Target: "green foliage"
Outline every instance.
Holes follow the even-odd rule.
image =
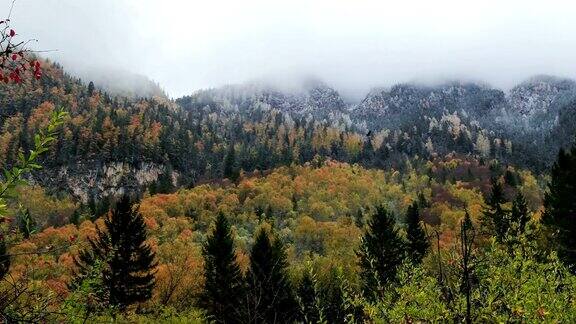
[[[527,224],[531,218],[526,201],[523,194],[519,191],[513,202],[511,213],[511,220],[517,224],[519,234],[520,233],[524,233]]]
[[[405,262],[399,269],[398,274],[398,283],[391,289],[387,291],[383,297],[377,303],[367,306],[368,311],[373,313],[373,317],[377,318],[383,321],[392,323],[409,322],[441,322],[450,318],[450,314],[449,309],[445,302],[441,286],[438,282],[437,278],[431,275],[420,265],[415,265],[409,262]]]
[[[317,277],[312,268],[309,266],[304,273],[297,289],[297,299],[299,307],[299,314],[298,321],[305,323],[319,323],[323,322],[323,311],[320,298],[319,286]]]
[[[22,207],[24,206],[19,206],[19,211],[16,217],[16,220],[20,231],[25,239],[29,239],[30,235],[36,232],[36,224],[33,218],[31,217],[29,209]]]
[[[298,306],[291,282],[290,282],[287,271],[288,266],[286,252],[282,243],[276,236],[272,242],[266,230],[262,228],[257,234],[250,255],[250,269],[247,275],[248,289],[248,301],[245,322],[255,322],[274,323],[280,321],[284,321],[289,322],[296,317]]]
[[[201,301],[210,319],[219,323],[234,323],[239,322],[242,314],[241,310],[238,306],[243,302],[244,292],[244,284],[242,274],[236,260],[236,255],[234,249],[234,242],[229,224],[223,213],[220,213],[216,219],[213,230],[203,247],[205,284],[204,285],[204,293]]]
[[[361,240],[361,245],[357,253],[359,258],[360,272],[365,298],[372,299],[382,295],[387,285],[396,281],[396,276],[397,270],[406,256],[405,249],[405,244],[400,236],[396,227],[394,217],[382,206],[378,206],[375,213],[368,224],[368,228]]]
[[[545,195],[544,204],[545,210],[542,221],[550,230],[552,234],[551,239],[556,244],[558,255],[562,261],[576,272],[576,145],[568,152],[560,150],[558,157],[551,171],[551,179],[548,187],[548,191]]]
[[[103,260],[106,265],[101,267],[102,280],[106,288],[104,296],[100,295],[100,299],[106,300],[110,305],[123,309],[132,304],[148,300],[151,296],[154,283],[155,254],[146,242],[147,234],[142,215],[138,212],[138,208],[131,203],[128,197],[124,196],[116,205],[110,216],[104,220],[106,231],[98,229],[96,238],[89,240],[92,250],[83,250],[75,261],[79,269],[73,288],[77,289],[82,282],[93,272],[94,266]]]
[[[420,209],[418,203],[414,201],[408,208],[406,216],[407,229],[406,230],[406,237],[407,241],[406,246],[408,257],[412,259],[416,264],[420,263],[430,247],[430,244],[422,226],[420,215]]]
[[[15,165],[10,169],[4,170],[4,181],[0,182],[0,217],[5,217],[7,210],[7,206],[5,201],[6,197],[12,194],[14,190],[18,185],[27,183],[22,178],[26,173],[43,168],[38,163],[39,157],[48,151],[50,147],[57,139],[57,133],[58,127],[62,125],[68,114],[61,110],[56,110],[51,114],[49,122],[45,130],[40,130],[34,137],[34,146],[27,155],[20,151]]]
[[[504,195],[503,187],[497,178],[492,178],[491,182],[492,186],[490,195],[487,201],[487,205],[484,211],[483,220],[482,218],[484,228],[489,234],[494,235],[501,243],[510,228],[510,218],[509,211],[505,209],[503,205],[506,201]]]

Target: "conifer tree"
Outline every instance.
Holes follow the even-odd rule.
[[[297,297],[300,308],[300,315],[297,321],[304,323],[319,323],[321,319],[321,307],[319,304],[320,298],[317,287],[315,275],[311,270],[305,272],[301,280],[297,290]]]
[[[31,216],[30,212],[28,208],[24,208],[20,206],[17,217],[17,221],[19,229],[25,239],[29,239],[30,235],[34,233],[36,228],[36,224],[34,220]]]
[[[357,254],[359,258],[363,290],[366,297],[371,299],[382,293],[386,285],[395,281],[398,268],[405,258],[405,245],[396,228],[394,218],[383,206],[379,206],[368,224],[368,228],[361,240],[361,245]]]
[[[501,243],[510,227],[510,220],[509,211],[505,210],[502,205],[506,202],[502,185],[500,183],[496,178],[492,178],[491,182],[492,186],[491,192],[485,209],[483,213],[482,225],[488,233],[493,234],[500,243]]]
[[[519,234],[524,233],[526,225],[529,221],[530,217],[526,201],[522,193],[518,192],[513,202],[511,213],[511,221],[517,222]]]
[[[542,220],[545,225],[551,230],[552,235],[551,239],[555,243],[559,256],[566,265],[570,266],[573,272],[576,272],[576,144],[570,151],[560,150],[557,160],[553,166],[551,172],[551,180],[548,186],[548,191],[545,195],[544,202],[545,211]]]
[[[408,255],[414,263],[419,264],[425,255],[430,245],[423,228],[421,224],[419,208],[417,202],[413,202],[408,208],[406,218],[407,226],[406,233],[407,242],[406,246]]]
[[[248,305],[246,322],[267,323],[290,322],[296,317],[298,306],[287,272],[287,257],[282,242],[277,238],[271,241],[268,232],[260,228],[251,251],[250,262],[250,270],[247,277],[249,291]]]
[[[6,242],[2,234],[0,234],[0,280],[1,280],[5,277],[8,272],[11,263],[6,244]]]
[[[229,144],[229,149],[225,157],[224,161],[224,165],[223,174],[224,178],[227,178],[232,181],[236,181],[239,177],[239,173],[237,169],[236,164],[235,149],[233,143]]]
[[[221,212],[217,217],[213,230],[203,247],[205,284],[202,303],[211,319],[219,323],[235,323],[239,322],[241,311],[238,307],[242,301],[244,285],[241,271],[239,266],[236,261],[236,255],[234,249],[234,242],[229,223],[224,215]]]
[[[133,205],[128,197],[124,196],[118,202],[113,210],[104,220],[105,230],[98,228],[96,238],[88,240],[92,249],[83,250],[75,260],[79,270],[72,287],[78,287],[82,281],[91,271],[95,264],[102,263],[102,281],[106,291],[96,292],[108,299],[108,303],[122,309],[132,304],[145,301],[150,298],[154,284],[155,254],[146,242],[147,234],[145,224],[142,216],[138,211],[138,206]]]

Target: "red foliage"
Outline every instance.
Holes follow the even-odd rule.
[[[29,41],[18,41],[13,38],[17,35],[15,30],[10,28],[10,19],[0,21],[0,82],[11,83],[21,83],[27,75],[31,75],[36,79],[40,79],[42,73],[40,63],[31,56],[32,51],[25,47]]]

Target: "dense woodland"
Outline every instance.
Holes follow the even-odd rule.
[[[475,114],[495,117],[494,126],[458,108],[463,102],[423,103],[444,107],[425,115],[410,107],[435,91],[414,92],[409,86],[392,89],[413,101],[399,102],[396,106],[409,111],[372,119],[374,111],[350,112],[334,91],[316,83],[305,96],[232,87],[202,91],[174,101],[163,96],[140,98],[113,95],[67,75],[58,64],[41,60],[41,74],[0,85],[0,166],[6,170],[1,190],[2,239],[0,246],[0,313],[5,322],[214,322],[218,323],[471,322],[576,322],[576,224],[575,220],[576,148],[569,148],[573,138],[569,99],[556,111],[559,117],[543,141],[558,140],[544,149],[526,133],[506,130],[506,121],[480,111]],[[470,110],[496,106],[504,100],[499,92],[472,87],[481,104],[470,104]],[[379,94],[358,107],[386,101],[389,94]],[[120,163],[123,171],[116,173],[108,166]],[[550,118],[531,116],[527,124]],[[103,180],[115,177],[113,187]]]

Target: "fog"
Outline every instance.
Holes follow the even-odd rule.
[[[123,70],[147,76],[157,82],[173,97],[189,94],[197,89],[242,82],[264,77],[276,76],[315,75],[350,98],[359,98],[371,88],[402,82],[459,79],[483,80],[497,87],[507,88],[535,74],[548,74],[576,78],[576,4],[572,1],[491,1],[364,1],[312,0],[270,1],[250,0],[246,1],[106,0],[17,0],[12,15],[12,24],[21,36],[39,39],[34,48],[48,51],[44,55],[60,62],[68,69],[86,77],[90,70]],[[0,12],[7,13],[11,0],[0,0]]]

